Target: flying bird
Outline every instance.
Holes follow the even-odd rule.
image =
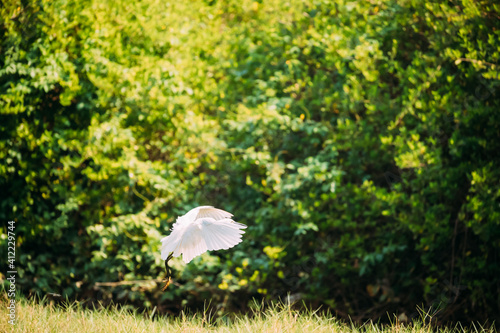
[[[167,262],[173,257],[179,257],[182,253],[182,258],[185,263],[189,263],[193,258],[207,251],[224,249],[228,249],[233,247],[241,242],[243,231],[247,226],[231,219],[233,215],[226,211],[209,206],[200,206],[191,210],[182,216],[178,217],[172,228],[171,234],[162,239],[161,258],[165,260],[166,276],[166,284],[163,288],[165,291],[171,281],[171,269]]]

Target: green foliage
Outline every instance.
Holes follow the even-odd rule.
[[[359,318],[384,316],[387,311],[414,314],[416,305],[442,306],[442,317],[468,319],[499,318],[500,239],[500,119],[499,108],[500,6],[490,1],[425,3],[418,1],[197,1],[182,3],[150,0],[133,3],[113,0],[97,1],[12,1],[1,8],[0,77],[0,185],[0,220],[16,220],[19,283],[25,292],[58,292],[72,298],[115,299],[146,307],[157,305],[161,311],[178,311],[184,306],[199,307],[209,298],[220,308],[245,309],[252,296],[275,299],[290,292],[315,306],[324,305]],[[231,251],[206,254],[186,266],[175,261],[176,283],[164,293],[140,283],[100,288],[95,282],[159,280],[164,276],[158,242],[179,215],[200,204],[210,204],[233,212],[237,220],[250,225],[244,242]]]

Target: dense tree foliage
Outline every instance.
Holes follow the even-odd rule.
[[[439,308],[442,319],[497,319],[500,312],[500,81],[500,6],[493,1],[441,1],[430,3],[416,0],[336,1],[239,1],[9,0],[1,7],[0,44],[0,219],[17,221],[18,284],[25,294],[55,292],[76,299],[109,299],[176,312],[186,306],[197,308],[208,298],[222,310],[245,310],[253,296],[272,300],[286,295],[357,318],[386,316],[386,312],[415,316],[417,306]],[[159,248],[161,238],[180,214],[195,206],[210,204],[235,213],[235,219],[249,226],[244,242],[232,250],[202,255],[187,266],[175,261],[176,282],[163,294],[157,282],[164,274]],[[96,282],[150,281],[107,287]],[[0,238],[6,242],[5,226]]]

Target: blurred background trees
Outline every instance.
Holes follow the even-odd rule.
[[[329,307],[339,315],[360,319],[384,317],[387,312],[416,316],[416,305],[437,308],[442,320],[500,319],[500,101],[499,96],[500,6],[492,1],[443,1],[433,4],[415,0],[343,1],[188,1],[56,0],[10,1],[1,9],[0,76],[0,220],[17,220],[18,283],[24,294],[55,292],[69,298],[111,300],[175,313],[186,306],[197,309],[208,299],[220,310],[244,311],[253,297],[275,300],[288,294],[311,305]],[[233,250],[203,255],[186,266],[176,261],[176,283],[162,294],[157,283],[164,275],[158,242],[178,216],[194,206],[208,204],[233,212],[236,220],[249,225],[244,242]],[[145,280],[113,288],[96,286],[97,282]],[[6,243],[6,228],[0,238]]]

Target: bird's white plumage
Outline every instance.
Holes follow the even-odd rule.
[[[201,206],[191,210],[183,216],[179,217],[173,226],[171,234],[161,240],[162,243],[161,256],[164,261],[172,251],[175,258],[182,254],[184,263],[189,263],[193,258],[207,251],[224,249],[228,249],[236,245],[242,241],[243,229],[247,226],[231,220],[232,214],[223,210],[215,208],[211,206]]]

